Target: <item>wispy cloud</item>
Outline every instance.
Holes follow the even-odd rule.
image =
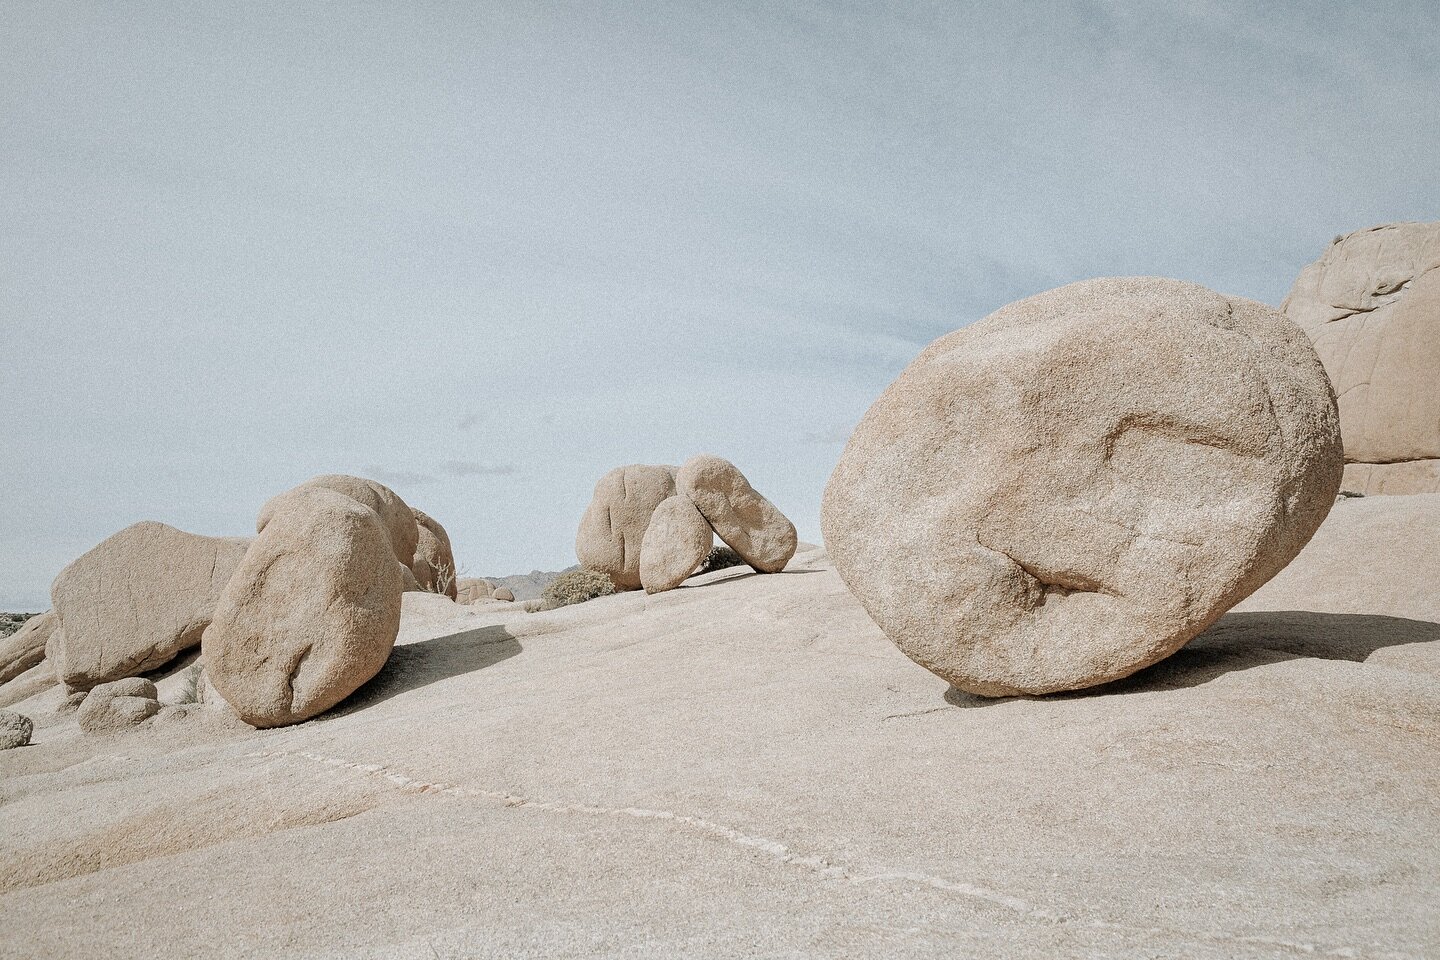
[[[457,477],[488,476],[507,476],[515,474],[517,470],[513,464],[483,464],[478,462],[453,460],[442,463],[440,469],[446,474]]]
[[[430,474],[399,470],[389,470],[377,465],[371,465],[365,468],[367,477],[377,480],[389,486],[409,486],[434,483],[439,481],[440,477]]]
[[[457,429],[464,431],[468,431],[480,423],[483,419],[483,415],[479,414],[471,413],[461,417],[457,424]]]

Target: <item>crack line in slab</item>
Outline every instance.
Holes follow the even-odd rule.
[[[1028,919],[1050,923],[1113,931],[1130,935],[1167,936],[1221,943],[1282,949],[1299,954],[1358,959],[1369,956],[1389,960],[1420,960],[1412,955],[1399,953],[1367,954],[1350,947],[1338,947],[1259,936],[1227,935],[1154,926],[1147,927],[1099,919],[1068,915],[1035,906],[1022,899],[973,884],[917,872],[897,871],[861,874],[821,856],[798,854],[779,841],[753,836],[711,820],[662,810],[634,807],[613,807],[539,800],[512,793],[417,779],[377,763],[359,763],[303,751],[256,751],[243,755],[248,758],[299,758],[376,777],[410,792],[489,799],[508,807],[522,807],[538,811],[596,816],[622,816],[645,820],[673,822],[725,840],[736,845],[759,850],[780,863],[805,868],[824,878],[859,884],[890,882],[912,883],[990,903]]]

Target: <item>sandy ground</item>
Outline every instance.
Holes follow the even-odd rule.
[[[1094,693],[1038,699],[983,700],[958,693],[896,651],[843,588],[821,550],[801,553],[781,575],[718,571],[665,595],[626,594],[544,614],[459,608],[440,598],[410,594],[400,644],[382,674],[327,717],[265,733],[192,718],[110,737],[82,736],[49,688],[13,707],[37,719],[36,744],[0,756],[0,957],[416,957],[1437,957],[1440,947],[1440,496],[1342,501],[1312,546],[1275,582],[1169,661]]]

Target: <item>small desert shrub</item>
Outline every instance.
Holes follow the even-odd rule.
[[[615,590],[613,582],[607,574],[589,570],[578,570],[559,574],[543,591],[542,598],[554,601],[561,606],[584,602],[602,596],[613,594]]]
[[[37,615],[32,613],[0,613],[0,638],[8,637],[19,630],[28,620]]]
[[[745,564],[745,562],[736,551],[726,545],[713,547],[694,575],[698,575]]]

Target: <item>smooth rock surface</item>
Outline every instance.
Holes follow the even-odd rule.
[[[1281,309],[1311,336],[1337,393],[1347,462],[1376,464],[1440,459],[1440,288],[1440,222],[1390,224],[1351,233],[1332,242],[1318,261],[1303,268]],[[1418,484],[1414,472],[1393,486],[1383,483],[1365,492],[1429,492],[1437,489],[1433,464]]]
[[[499,587],[494,590],[491,595],[491,599],[506,602],[512,602],[516,599],[514,593],[507,587]]]
[[[441,593],[455,600],[458,594],[455,561],[449,536],[441,524],[420,510],[413,510],[418,536],[417,545],[410,568],[420,588],[425,591]]]
[[[307,484],[270,501],[266,522],[223,593],[201,644],[207,680],[243,721],[261,728],[297,723],[331,708],[376,674],[388,658],[398,630],[402,591],[401,567],[394,561],[391,538],[374,510],[326,487]]]
[[[683,494],[666,498],[655,510],[644,537],[641,553],[640,576],[645,591],[652,594],[676,588],[697,569],[709,554],[714,538],[714,531],[689,498]]]
[[[455,599],[462,604],[468,604],[479,600],[488,599],[496,588],[490,581],[482,578],[460,578],[457,582],[457,594]]]
[[[1342,485],[1342,490],[1368,495],[1405,495],[1425,493],[1440,493],[1440,459],[1426,459],[1405,462],[1377,464],[1365,463],[1346,463]]]
[[[767,499],[756,491],[737,467],[727,460],[713,455],[699,455],[686,461],[677,474],[676,490],[689,498],[717,535],[757,571],[767,574],[781,570],[795,553],[798,540],[794,524]]]
[[[596,483],[592,499],[580,521],[575,544],[577,558],[582,567],[609,575],[617,590],[640,589],[640,558],[643,539],[652,515],[661,502],[676,492],[674,466],[633,464],[611,470]]]
[[[422,594],[407,595],[398,643],[385,669],[322,723],[191,739],[151,723],[123,739],[81,737],[70,718],[49,719],[58,689],[16,707],[37,718],[35,746],[0,754],[0,953],[39,959],[103,953],[118,960],[163,957],[721,957],[1219,960],[1304,957],[1427,958],[1440,938],[1433,886],[1440,867],[1440,599],[1433,589],[1379,592],[1435,560],[1348,525],[1357,515],[1397,534],[1417,524],[1416,503],[1434,498],[1345,501],[1290,567],[1173,657],[1107,688],[1058,698],[987,700],[956,692],[891,646],[818,551],[799,552],[784,573],[760,577],[741,567],[693,578],[683,591],[610,596],[540,614],[501,604],[483,611]],[[315,883],[316,864],[345,882]]]
[[[989,696],[1074,690],[1114,680],[1168,656],[1281,569],[1303,547],[1335,501],[1343,466],[1332,390],[1305,334],[1270,307],[1159,277],[1085,281],[1022,300],[929,345],[874,404],[855,430],[825,490],[821,528],[840,574],[882,629],[907,655],[963,690]]]
[[[71,688],[87,690],[99,684],[152,671],[198,643],[227,582],[244,555],[250,541],[242,538],[217,538],[188,533],[162,523],[147,520],[119,531],[65,567],[51,586],[54,623],[48,649],[55,675]]]
[[[56,619],[50,611],[30,618],[13,634],[0,640],[0,685],[29,670],[45,658],[47,645],[56,624]]]

